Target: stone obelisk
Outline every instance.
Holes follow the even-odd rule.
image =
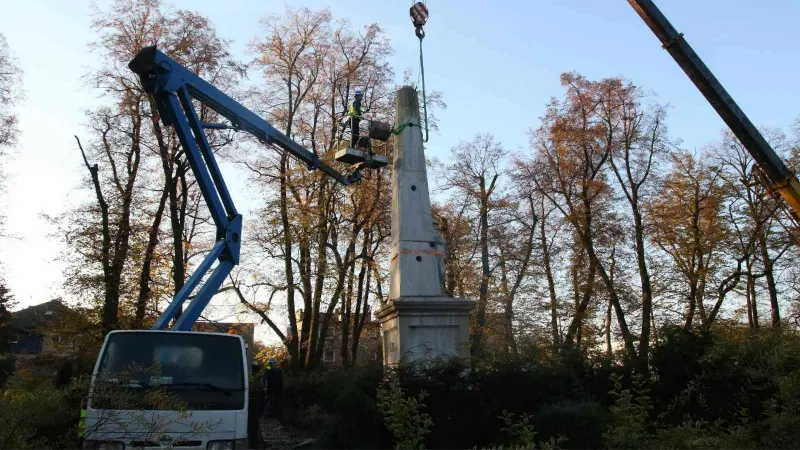
[[[375,312],[382,325],[384,364],[389,365],[425,358],[448,356],[468,356],[469,340],[469,314],[475,304],[474,300],[450,298],[443,294],[444,263],[445,253],[443,242],[432,217],[419,110],[418,93],[413,87],[405,86],[397,91],[395,129],[405,128],[395,137],[393,161],[393,183],[391,221],[390,290],[388,304]]]

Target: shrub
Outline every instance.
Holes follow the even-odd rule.
[[[510,438],[506,448],[527,449],[534,449],[551,450],[560,449],[559,445],[568,440],[563,436],[559,436],[557,440],[551,436],[548,441],[540,441],[537,448],[536,436],[538,435],[530,421],[531,415],[523,414],[516,421],[514,414],[504,410],[499,418],[503,421],[505,425],[502,429]]]
[[[406,410],[415,412],[423,392],[424,412],[435,425],[424,429],[423,439],[411,432],[411,447],[423,442],[427,448],[482,448],[500,444],[522,447],[556,446],[574,448],[624,447],[695,448],[800,448],[800,334],[792,330],[754,330],[721,324],[708,333],[686,332],[678,326],[661,330],[659,345],[653,348],[651,378],[632,377],[624,360],[598,355],[565,354],[552,357],[545,355],[480,363],[473,371],[461,360],[426,361],[403,365],[396,372],[399,391],[385,384],[381,398],[400,392]],[[329,371],[300,374],[287,381],[286,399],[291,405],[288,422],[314,431],[320,447],[385,448],[393,446],[393,435],[384,424],[378,398],[383,372],[379,367],[349,371]],[[569,438],[566,442],[549,441],[558,436]],[[413,410],[405,401],[413,399],[416,403]]]
[[[346,371],[334,371],[330,370],[301,373],[287,379],[284,394],[283,422],[297,429],[315,435],[319,445],[324,448],[386,448],[391,446],[391,436],[385,428],[375,400],[382,377],[382,366]]]
[[[388,369],[385,373],[384,384],[377,392],[379,409],[383,415],[386,428],[391,432],[397,449],[424,449],[424,440],[433,425],[433,420],[424,410],[425,406],[423,402],[426,396],[425,391],[421,391],[416,397],[407,397],[396,374]]]
[[[600,448],[603,444],[603,435],[608,423],[608,412],[604,407],[595,401],[584,399],[571,399],[567,398],[542,406],[532,418],[533,425],[545,436],[565,436],[568,440],[560,446],[567,448]]]
[[[611,423],[603,438],[608,448],[645,448],[650,438],[647,426],[649,416],[649,412],[652,408],[648,394],[649,390],[645,387],[641,377],[637,375],[632,378],[632,388],[627,389],[623,388],[621,377],[617,376],[612,378],[615,388],[609,393],[614,399],[614,404],[610,406]]]
[[[738,449],[757,448],[755,441],[749,435],[747,427],[742,426],[726,427],[719,421],[712,424],[702,421],[687,421],[678,426],[672,426],[659,429],[651,441],[654,448],[680,449],[724,449],[733,448]]]
[[[69,448],[77,446],[77,425],[79,413],[79,409],[72,409],[64,393],[49,386],[43,386],[32,389],[21,387],[14,387],[4,390],[0,396],[0,448]]]

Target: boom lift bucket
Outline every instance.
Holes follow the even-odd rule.
[[[377,140],[385,143],[392,135],[392,128],[390,124],[373,120],[369,120],[369,132],[368,136],[362,136],[356,144],[357,149],[348,144],[335,153],[335,160],[343,163],[348,164],[357,169],[372,168],[377,169],[387,165],[390,162],[386,156],[377,154],[372,151],[372,145],[371,140]]]

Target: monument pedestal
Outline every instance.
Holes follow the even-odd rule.
[[[384,365],[395,365],[401,362],[412,362],[416,360],[440,357],[469,357],[469,315],[475,304],[474,300],[445,297],[411,297],[397,299],[376,311],[376,317],[382,322]]]

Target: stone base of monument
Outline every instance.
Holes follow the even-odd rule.
[[[400,297],[376,311],[375,316],[382,322],[384,365],[390,365],[440,357],[469,357],[469,315],[475,304],[474,300],[445,297]]]

